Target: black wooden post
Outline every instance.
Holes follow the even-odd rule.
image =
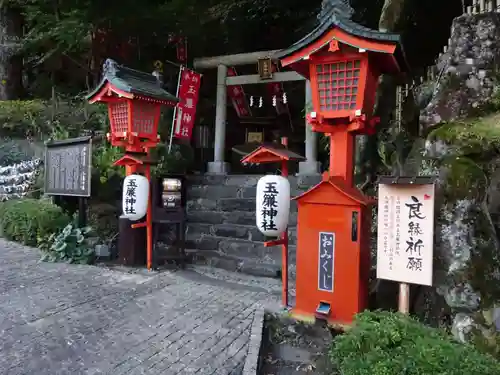
[[[87,226],[87,198],[85,197],[79,197],[78,200],[78,224],[80,228]]]

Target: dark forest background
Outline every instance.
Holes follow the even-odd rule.
[[[122,64],[152,72],[154,60],[175,61],[175,45],[168,41],[172,35],[188,37],[188,61],[196,57],[285,48],[310,30],[321,5],[321,0],[142,0],[101,1],[95,0],[2,0],[1,5],[0,28],[0,71],[2,85],[0,96],[2,100],[34,97],[49,98],[55,86],[58,93],[75,95],[93,86],[99,78],[103,59],[110,57]],[[408,60],[416,73],[431,64],[448,39],[453,18],[462,13],[463,0],[405,0],[402,15],[394,30],[403,33]],[[384,0],[352,0],[351,4],[355,11],[355,21],[377,30]]]

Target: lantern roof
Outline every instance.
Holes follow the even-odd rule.
[[[107,59],[103,66],[103,76],[101,81],[93,91],[87,95],[87,99],[92,103],[100,100],[103,94],[113,93],[116,95],[130,99],[158,102],[164,104],[174,106],[180,100],[162,88],[160,82],[154,75],[144,72],[136,70],[120,65],[111,59]]]
[[[373,204],[373,199],[366,196],[356,188],[348,185],[342,177],[338,176],[329,176],[326,171],[321,182],[302,194],[292,199],[293,200],[301,201],[307,197],[314,200],[315,195],[326,188],[326,196],[333,200],[334,196],[328,191],[331,190],[338,193],[352,203],[359,205],[366,206]]]
[[[327,45],[330,41],[334,40],[352,47],[365,50],[372,53],[393,55],[397,71],[407,71],[408,67],[402,44],[400,34],[389,33],[371,29],[361,25],[351,20],[354,11],[348,3],[348,0],[323,0],[322,9],[318,16],[317,26],[307,35],[295,43],[291,46],[280,51],[273,56],[278,60],[282,60],[282,65],[288,65],[306,59],[311,55]],[[386,69],[388,73],[394,72],[395,69],[383,64],[380,68],[384,74]],[[305,72],[298,69],[299,73],[303,74]]]
[[[147,164],[154,164],[155,162],[154,160],[150,158],[151,157],[146,154],[138,153],[126,153],[126,154],[116,161],[115,161],[113,165],[116,166],[142,165]]]

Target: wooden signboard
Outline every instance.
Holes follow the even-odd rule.
[[[54,141],[46,143],[45,156],[45,193],[51,195],[73,196],[80,197],[89,197],[91,194],[91,175],[92,153],[92,142],[90,136],[82,137],[58,141]]]
[[[378,193],[378,224],[377,259],[377,278],[395,281],[401,283],[431,286],[433,278],[434,209],[435,187],[428,179],[421,183],[409,183],[410,181],[391,183],[380,183]]]

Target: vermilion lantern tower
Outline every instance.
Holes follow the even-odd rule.
[[[330,136],[330,167],[322,182],[297,198],[298,204],[297,276],[295,315],[305,317],[321,317],[332,323],[349,324],[354,315],[367,307],[368,291],[368,277],[370,269],[370,199],[353,186],[355,135],[374,133],[377,120],[373,115],[378,79],[381,74],[398,74],[407,68],[399,35],[370,30],[350,20],[353,12],[347,0],[324,0],[316,29],[299,41],[276,55],[283,66],[287,66],[310,80],[312,95],[313,111],[306,116],[314,131],[322,132]]]
[[[162,105],[173,107],[179,100],[162,88],[160,82],[153,75],[119,65],[109,58],[105,63],[103,69],[103,78],[96,88],[87,97],[90,103],[106,103],[108,107],[108,113],[111,129],[107,136],[113,146],[124,147],[125,155],[114,164],[125,166],[127,176],[136,173],[143,173],[151,183],[151,173],[150,166],[153,162],[148,158],[149,150],[157,145],[159,140],[158,129]],[[148,211],[145,223],[133,224],[134,229],[145,225],[147,229],[147,265],[150,270],[152,263],[152,228],[151,197],[148,206]]]
[[[309,121],[314,131],[326,133],[331,136],[330,171],[331,175],[344,177],[349,185],[352,185],[354,145],[354,135],[359,134],[369,134],[375,131],[374,127],[378,120],[372,117],[378,83],[378,77],[382,74],[397,74],[406,69],[406,62],[399,35],[372,30],[355,23],[350,19],[353,12],[346,0],[323,1],[322,11],[318,17],[319,25],[308,35],[290,47],[278,53],[277,57],[283,66],[288,66],[311,81],[313,112],[308,114]]]

